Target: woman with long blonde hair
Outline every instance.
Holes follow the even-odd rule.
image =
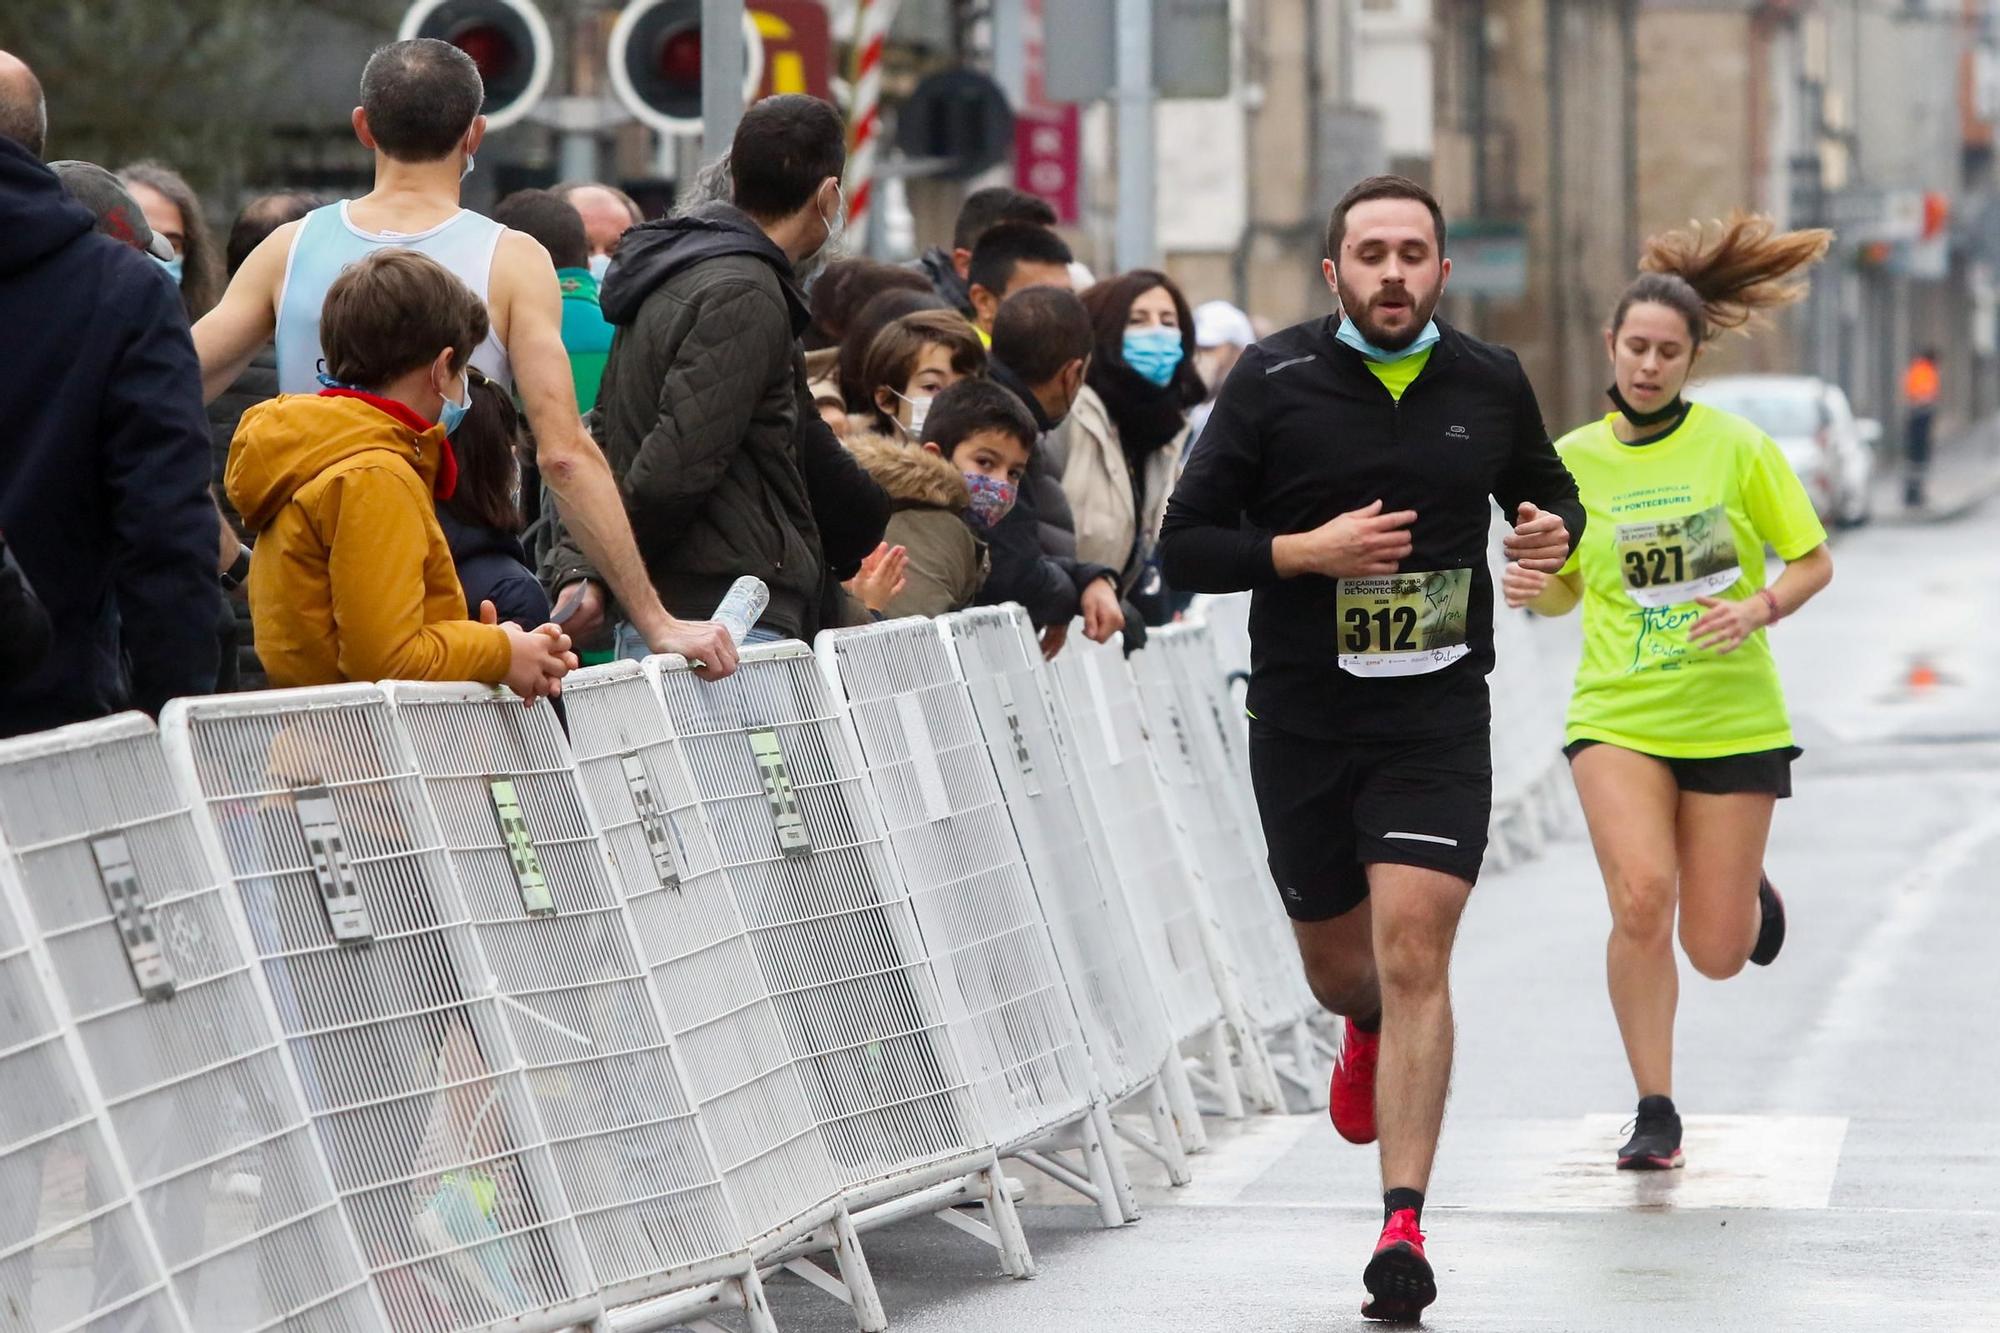
[[[1785,908],[1762,869],[1775,802],[1790,795],[1795,746],[1767,630],[1828,586],[1833,564],[1809,497],[1774,441],[1743,417],[1683,400],[1682,389],[1713,339],[1803,295],[1803,272],[1824,255],[1832,236],[1823,230],[1779,232],[1766,217],[1738,214],[1724,223],[1672,232],[1648,241],[1639,275],[1619,299],[1605,337],[1614,376],[1611,415],[1572,431],[1556,446],[1578,485],[1589,519],[1581,544],[1556,576],[1510,565],[1502,581],[1508,603],[1555,615],[1583,606],[1584,650],[1567,719],[1566,747],[1612,910],[1606,965],[1611,999],[1639,1096],[1633,1132],[1616,1157],[1621,1170],[1681,1167],[1681,1123],[1672,1098],[1673,1030],[1679,988],[1674,936],[1696,971],[1718,981],[1775,959],[1785,935]],[[1766,584],[1766,546],[1786,563],[1779,578]]]

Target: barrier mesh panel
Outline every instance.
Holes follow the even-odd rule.
[[[683,1284],[675,1274],[742,1251],[742,1236],[673,1056],[671,1041],[584,800],[554,708],[523,706],[515,696],[472,687],[398,684],[387,687],[438,817],[477,940],[505,1003],[501,1011],[524,1061],[556,1167],[598,1281],[613,1302],[664,1292]]]
[[[1094,806],[1072,780],[1076,746],[1055,705],[1037,642],[1025,613],[1017,606],[972,609],[947,618],[960,666],[1058,950],[1101,1088],[1114,1103],[1155,1077],[1174,1046],[1164,1011],[1149,975],[1133,917],[1118,883]]]
[[[1025,1142],[1086,1113],[1089,1103],[1088,1065],[1075,1012],[1063,985],[1051,941],[982,733],[937,625],[929,619],[909,619],[821,636],[849,704],[862,752],[946,1007],[950,1028],[986,1128],[1002,1148]]]
[[[850,1189],[956,1158],[984,1144],[943,1024],[934,980],[922,962],[914,924],[861,789],[862,780],[815,662],[802,644],[747,648],[738,671],[726,681],[705,683],[670,658],[653,661],[672,730],[681,738],[684,757],[792,1051],[798,1056],[810,1103]]]
[[[1148,750],[1138,695],[1119,647],[1099,645],[1074,632],[1051,666],[1061,706],[1069,718],[1081,786],[1088,790],[1154,978],[1166,1006],[1173,1036],[1179,1040],[1203,1031],[1222,1019],[1222,1006],[1203,941],[1198,893],[1182,854]]]
[[[73,1052],[45,993],[10,893],[0,892],[0,1328],[45,1333],[124,1333],[128,1330],[185,1330],[164,1291],[165,1278],[88,1099]]]
[[[1196,857],[1251,1020],[1264,1030],[1296,1022],[1316,1008],[1305,982],[1294,938],[1265,863],[1265,850],[1246,819],[1247,764],[1239,771],[1231,759],[1221,688],[1223,682],[1205,626],[1176,625],[1161,628],[1131,663],[1155,736],[1155,752],[1174,807],[1179,813],[1190,853]]]
[[[829,1211],[843,1184],[796,1066],[766,979],[654,687],[635,663],[620,662],[570,675],[563,694],[582,787],[601,828],[688,1078],[740,1218],[753,1241]]]
[[[343,1203],[394,1328],[428,1332],[489,1326],[515,1316],[544,1315],[588,1296],[595,1290],[435,824],[381,691],[360,685],[177,702],[162,716],[172,761],[197,784],[220,836],[262,968]]]
[[[228,881],[211,863],[168,771],[153,725],[130,714],[0,746],[0,828],[71,1019],[183,1309],[199,1330],[343,1330],[379,1324],[356,1246],[338,1213],[329,1180],[224,898]]]

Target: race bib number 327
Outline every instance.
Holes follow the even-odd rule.
[[[1616,543],[1625,589],[1633,601],[1646,608],[1660,608],[1719,594],[1735,584],[1741,576],[1738,554],[1724,505],[1678,518],[1617,526]]]
[[[1352,675],[1372,677],[1394,677],[1427,674],[1444,668],[1467,654],[1471,568],[1344,579],[1338,581],[1339,667]]]

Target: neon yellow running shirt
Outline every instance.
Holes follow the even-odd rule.
[[[1585,534],[1562,573],[1583,573],[1583,654],[1568,715],[1566,741],[1596,740],[1667,758],[1710,758],[1791,746],[1792,733],[1767,633],[1759,631],[1726,656],[1691,644],[1687,634],[1702,610],[1695,599],[1711,595],[1741,601],[1766,585],[1766,544],[1785,560],[1798,559],[1827,540],[1807,494],[1775,442],[1742,417],[1696,403],[1680,426],[1665,437],[1636,447],[1617,440],[1608,417],[1579,428],[1556,443],[1562,460],[1576,480],[1588,518]]]

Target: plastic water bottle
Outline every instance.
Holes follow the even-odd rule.
[[[726,627],[734,642],[740,647],[751,628],[755,626],[770,600],[769,589],[760,578],[745,575],[734,582],[714,612],[712,618]]]

